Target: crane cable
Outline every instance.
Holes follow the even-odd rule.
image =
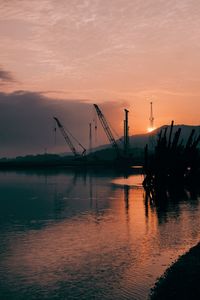
[[[95,144],[97,147],[97,120],[98,122],[97,114],[95,108],[93,108],[94,113],[94,117],[93,120],[94,124],[95,128],[94,126],[95,132]]]
[[[57,129],[56,122],[55,120],[53,125],[54,137],[54,145],[58,144],[57,143]]]
[[[65,128],[65,130],[77,143],[83,150],[86,150],[84,146],[77,140],[69,130]]]
[[[112,130],[116,136],[118,138],[119,142],[123,144],[123,140],[122,139],[117,132],[111,125],[108,121],[107,122]]]

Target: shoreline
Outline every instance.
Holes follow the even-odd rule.
[[[185,300],[193,300],[200,299],[200,241],[197,245],[189,249],[189,251],[184,254],[177,259],[177,261],[170,266],[155,284],[151,291],[148,299],[153,300],[172,300],[176,300],[180,299]]]

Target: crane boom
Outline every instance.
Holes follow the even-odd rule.
[[[80,155],[77,151],[72,142],[69,136],[65,130],[63,126],[57,117],[54,117],[54,119],[56,122],[59,129],[60,129],[61,133],[62,134],[70,149],[74,155],[75,157],[80,156]],[[81,146],[83,150],[82,155],[84,155],[86,151],[86,149],[76,140],[79,145],[80,146]]]
[[[101,111],[97,104],[94,104],[95,109],[97,113],[98,117],[105,132],[109,141],[115,150],[116,150],[117,154],[119,154],[119,148],[115,139],[112,133],[107,121],[105,117]]]

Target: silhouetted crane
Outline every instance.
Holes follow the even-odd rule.
[[[58,127],[66,142],[70,149],[76,158],[77,157],[81,155],[77,152],[77,151],[70,138],[69,135],[70,134],[73,138],[83,150],[83,153],[82,151],[81,156],[85,155],[86,151],[85,147],[68,131],[68,134],[61,123],[58,118],[54,117],[54,119],[56,122]]]
[[[154,127],[154,123],[153,110],[153,102],[150,102],[150,119],[149,117],[150,123],[150,127],[153,131]]]
[[[94,105],[96,111],[101,124],[106,134],[109,141],[113,147],[115,149],[118,156],[120,155],[120,150],[116,141],[109,126],[107,121],[105,117],[101,111],[97,104],[94,104]]]

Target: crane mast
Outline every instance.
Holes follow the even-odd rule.
[[[54,121],[55,120],[60,131],[64,138],[70,149],[74,155],[75,157],[80,156],[80,155],[77,151],[72,142],[69,136],[65,130],[63,126],[59,120],[58,118],[54,117]],[[77,142],[79,145],[83,150],[82,155],[84,155],[86,151],[86,150],[77,140]]]
[[[149,117],[150,123],[150,128],[153,129],[154,129],[154,124],[153,109],[153,102],[150,102],[150,119]]]
[[[105,117],[101,111],[97,104],[94,104],[95,109],[97,113],[98,117],[105,132],[109,141],[113,147],[116,151],[119,156],[119,148],[115,139],[112,133],[107,121]]]
[[[129,132],[128,119],[128,115],[129,111],[126,109],[124,109],[125,113],[124,128],[124,152],[125,156],[127,156],[129,151]]]

